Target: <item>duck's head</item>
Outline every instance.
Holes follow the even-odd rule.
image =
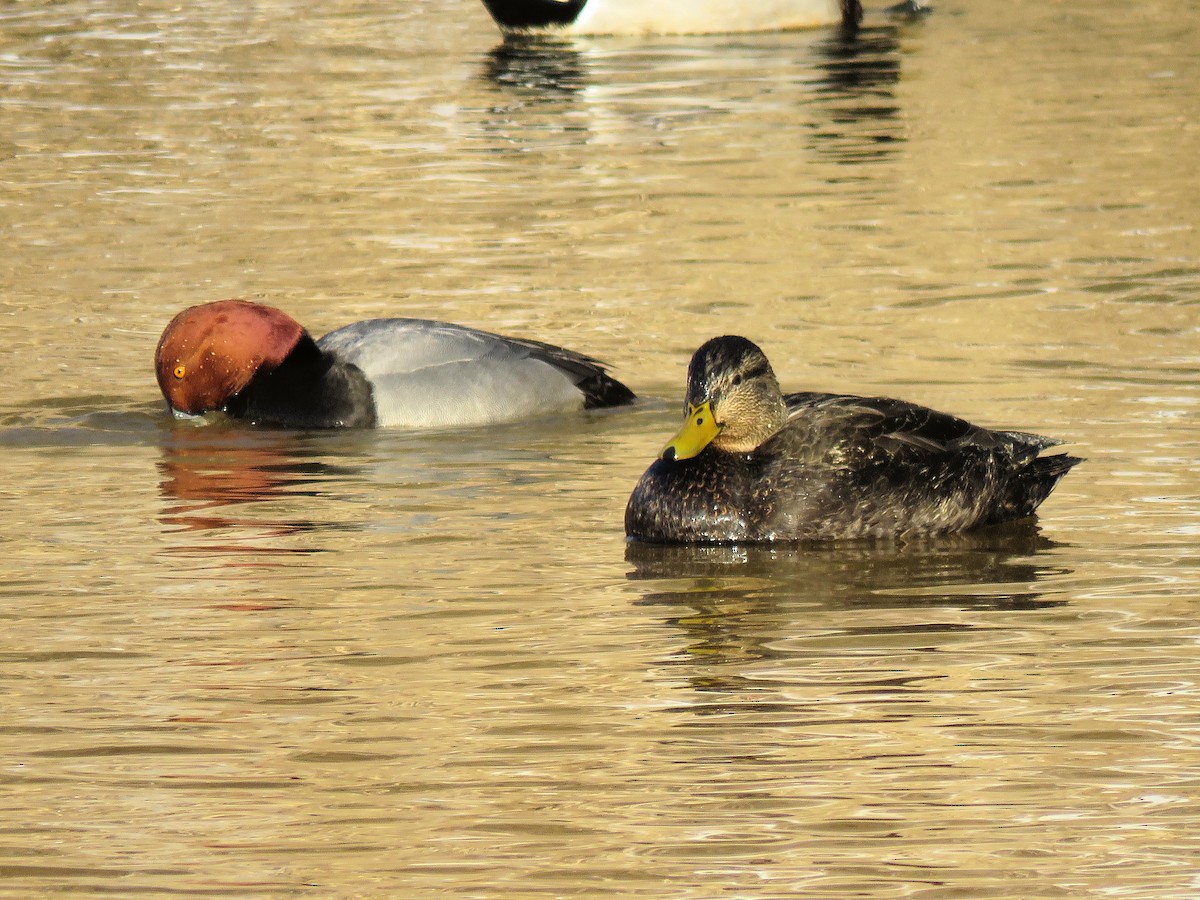
[[[689,366],[685,407],[686,417],[682,428],[664,448],[660,456],[664,460],[686,459],[695,456],[708,446],[735,453],[750,453],[779,430],[787,420],[787,408],[779,384],[768,360],[759,347],[747,339],[736,336],[723,336],[708,340],[695,352]]]
[[[232,299],[191,307],[177,314],[163,332],[156,350],[156,375],[161,390],[172,411],[193,415],[223,408],[229,400],[245,388],[258,371],[274,369],[284,360],[306,333],[301,325],[279,309],[243,300]]]

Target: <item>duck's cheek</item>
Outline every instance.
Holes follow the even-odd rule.
[[[203,413],[204,409],[196,395],[195,386],[190,379],[175,382],[166,393],[169,406],[175,415],[186,415],[195,416]]]
[[[259,363],[257,359],[244,361],[221,357],[207,357],[190,366],[186,379],[178,385],[178,390],[170,399],[174,408],[190,415],[202,415],[208,412],[224,409],[253,379],[257,372]]]
[[[178,382],[175,381],[162,384],[162,392],[168,408],[175,415],[185,411],[187,407],[187,403],[184,391],[184,386]]]
[[[173,415],[178,418],[202,416],[206,411],[219,408],[220,403],[215,402],[215,397],[209,396],[211,392],[203,385],[197,384],[189,378],[189,380],[172,384],[165,393],[168,405]]]

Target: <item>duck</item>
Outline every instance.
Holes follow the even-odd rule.
[[[1042,451],[1065,442],[1025,432],[991,430],[905,400],[818,392],[783,393],[772,366],[759,346],[742,336],[728,335],[710,339],[697,349],[688,366],[684,424],[638,481],[627,502],[624,525],[629,540],[664,544],[801,542],[866,539],[907,539],[959,532],[1031,517],[1062,477],[1083,459],[1064,453],[1043,455]]]
[[[279,308],[235,297],[190,307],[178,313],[164,329],[156,349],[156,378],[169,410],[178,417],[192,417],[215,411],[256,424],[290,428],[346,428],[386,426],[437,428],[489,425],[583,409],[626,405],[636,400],[631,390],[608,374],[605,366],[589,356],[539,341],[509,337],[447,322],[410,318],[378,318],[352,323],[314,340],[301,324]]]
[[[709,0],[558,0],[483,0],[484,5],[504,35],[540,34],[597,35],[707,34],[790,30],[825,26],[840,23],[855,27],[863,17],[860,0]]]

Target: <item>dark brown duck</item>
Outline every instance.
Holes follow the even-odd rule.
[[[627,536],[643,541],[673,543],[794,541],[909,537],[961,531],[1030,517],[1079,458],[1063,453],[1041,455],[1062,441],[1020,432],[987,430],[950,415],[901,400],[812,392],[784,395],[767,358],[758,346],[743,337],[725,336],[709,340],[696,351],[689,365],[685,424],[640,479],[628,502],[625,519]]]

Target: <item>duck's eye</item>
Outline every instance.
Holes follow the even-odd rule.
[[[182,365],[178,365],[173,369],[173,374],[176,379],[183,379],[187,373],[186,366]]]
[[[743,373],[738,373],[733,377],[731,382],[733,386],[740,385],[744,379]]]

